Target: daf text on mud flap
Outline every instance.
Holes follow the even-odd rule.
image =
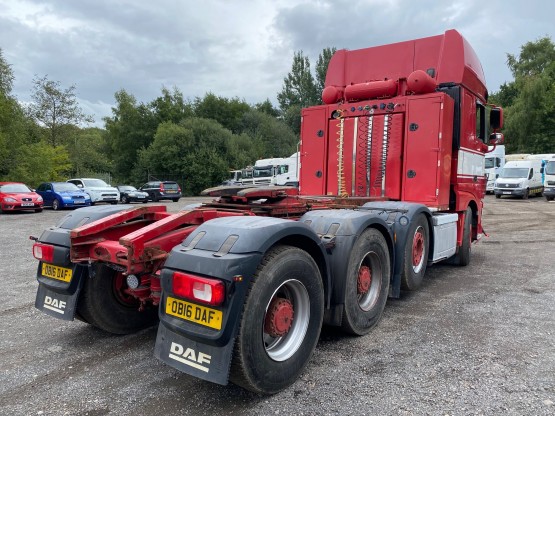
[[[201,352],[197,353],[191,348],[185,348],[178,343],[172,342],[170,349],[169,359],[170,358],[204,372],[209,372],[209,368],[201,365],[204,364],[210,365],[211,361],[211,356]]]
[[[66,302],[47,296],[46,295],[44,303],[44,308],[61,314],[65,314]]]

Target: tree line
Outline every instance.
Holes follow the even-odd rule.
[[[149,102],[138,102],[134,95],[124,89],[117,91],[111,116],[104,118],[104,128],[91,127],[91,118],[85,115],[77,102],[75,85],[64,89],[60,83],[45,76],[34,78],[30,104],[23,106],[12,93],[14,77],[13,71],[0,49],[0,180],[22,181],[34,187],[43,181],[56,181],[78,176],[108,176],[113,183],[141,184],[150,179],[174,179],[184,186],[185,194],[195,195],[205,188],[216,185],[227,178],[230,170],[243,168],[261,158],[291,156],[298,148],[301,108],[320,102],[328,62],[335,49],[326,47],[318,58],[313,75],[308,57],[301,52],[295,53],[292,70],[285,79],[277,108],[268,100],[252,105],[238,98],[226,98],[208,92],[202,98],[186,99],[180,90],[162,88],[160,96]]]
[[[336,49],[328,46],[321,52],[312,69],[309,58],[301,51],[294,53],[291,67],[277,96],[278,107],[268,100],[252,105],[237,97],[227,98],[208,92],[202,98],[186,99],[180,90],[163,88],[159,96],[150,102],[138,102],[134,95],[124,89],[117,91],[111,116],[104,118],[104,128],[91,127],[92,119],[84,113],[77,102],[75,84],[67,88],[45,76],[34,78],[30,104],[24,106],[13,94],[14,72],[0,49],[0,180],[22,181],[34,187],[43,181],[56,181],[78,176],[109,176],[113,183],[141,184],[150,179],[172,179],[179,182],[187,195],[193,195],[226,179],[231,169],[240,169],[261,158],[289,156],[298,149],[301,108],[320,104],[328,63]],[[552,131],[555,117],[555,46],[549,37],[522,45],[519,56],[507,55],[507,63],[513,75],[513,81],[503,84],[497,92],[490,94],[489,101],[503,107],[505,112],[504,134],[507,152],[555,152],[555,135]]]

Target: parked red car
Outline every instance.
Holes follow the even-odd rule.
[[[0,212],[29,211],[41,212],[43,209],[43,200],[41,196],[36,193],[23,183],[13,182],[0,182]]]

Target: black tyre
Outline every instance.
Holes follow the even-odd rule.
[[[529,197],[529,190],[527,189],[523,195],[522,198],[524,199],[528,199]]]
[[[459,248],[455,261],[460,266],[466,266],[469,264],[471,256],[471,244],[472,240],[471,229],[472,219],[473,215],[472,210],[469,206],[465,213],[463,234],[463,238],[461,246]]]
[[[390,261],[389,252],[386,241],[380,232],[374,229],[368,229],[363,232],[354,245],[350,255],[345,278],[346,284],[342,322],[342,328],[345,332],[355,335],[365,335],[377,324],[382,315],[388,296],[390,277]]]
[[[429,228],[427,219],[424,214],[419,214],[411,223],[407,237],[404,253],[404,264],[401,279],[401,286],[404,291],[412,291],[419,288],[423,280],[427,265],[429,242]]]
[[[324,296],[322,280],[318,267],[310,255],[301,249],[287,246],[279,246],[270,250],[264,257],[255,274],[244,305],[232,363],[230,378],[232,382],[254,392],[265,394],[272,394],[283,390],[297,379],[310,359],[318,341],[322,324],[324,305]]]
[[[97,264],[95,268],[94,277],[86,277],[84,286],[81,292],[77,308],[78,313],[81,319],[90,324],[109,333],[121,335],[135,332],[141,329],[149,327],[157,323],[158,319],[158,310],[151,306],[139,312],[140,303],[133,297],[124,293],[127,287],[124,275],[103,264]]]
[[[121,201],[123,204],[127,204],[128,203],[128,199],[127,196],[123,195],[121,198]]]
[[[499,194],[495,194],[495,198],[499,199],[500,197],[501,199],[501,195]]]
[[[173,202],[177,202],[180,200],[178,199],[172,199]]]
[[[58,210],[61,208],[61,204],[59,200],[58,199],[54,199],[52,202],[52,209],[54,210]]]

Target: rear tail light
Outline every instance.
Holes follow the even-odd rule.
[[[191,300],[196,301],[215,306],[221,305],[225,299],[225,286],[223,282],[219,280],[201,277],[189,274],[178,272],[173,273],[173,290],[176,295]]]
[[[48,262],[52,262],[54,257],[54,246],[38,243],[33,244],[33,256],[38,260]]]
[[[162,182],[160,185],[160,192],[164,192],[165,188],[164,190],[164,185]]]

